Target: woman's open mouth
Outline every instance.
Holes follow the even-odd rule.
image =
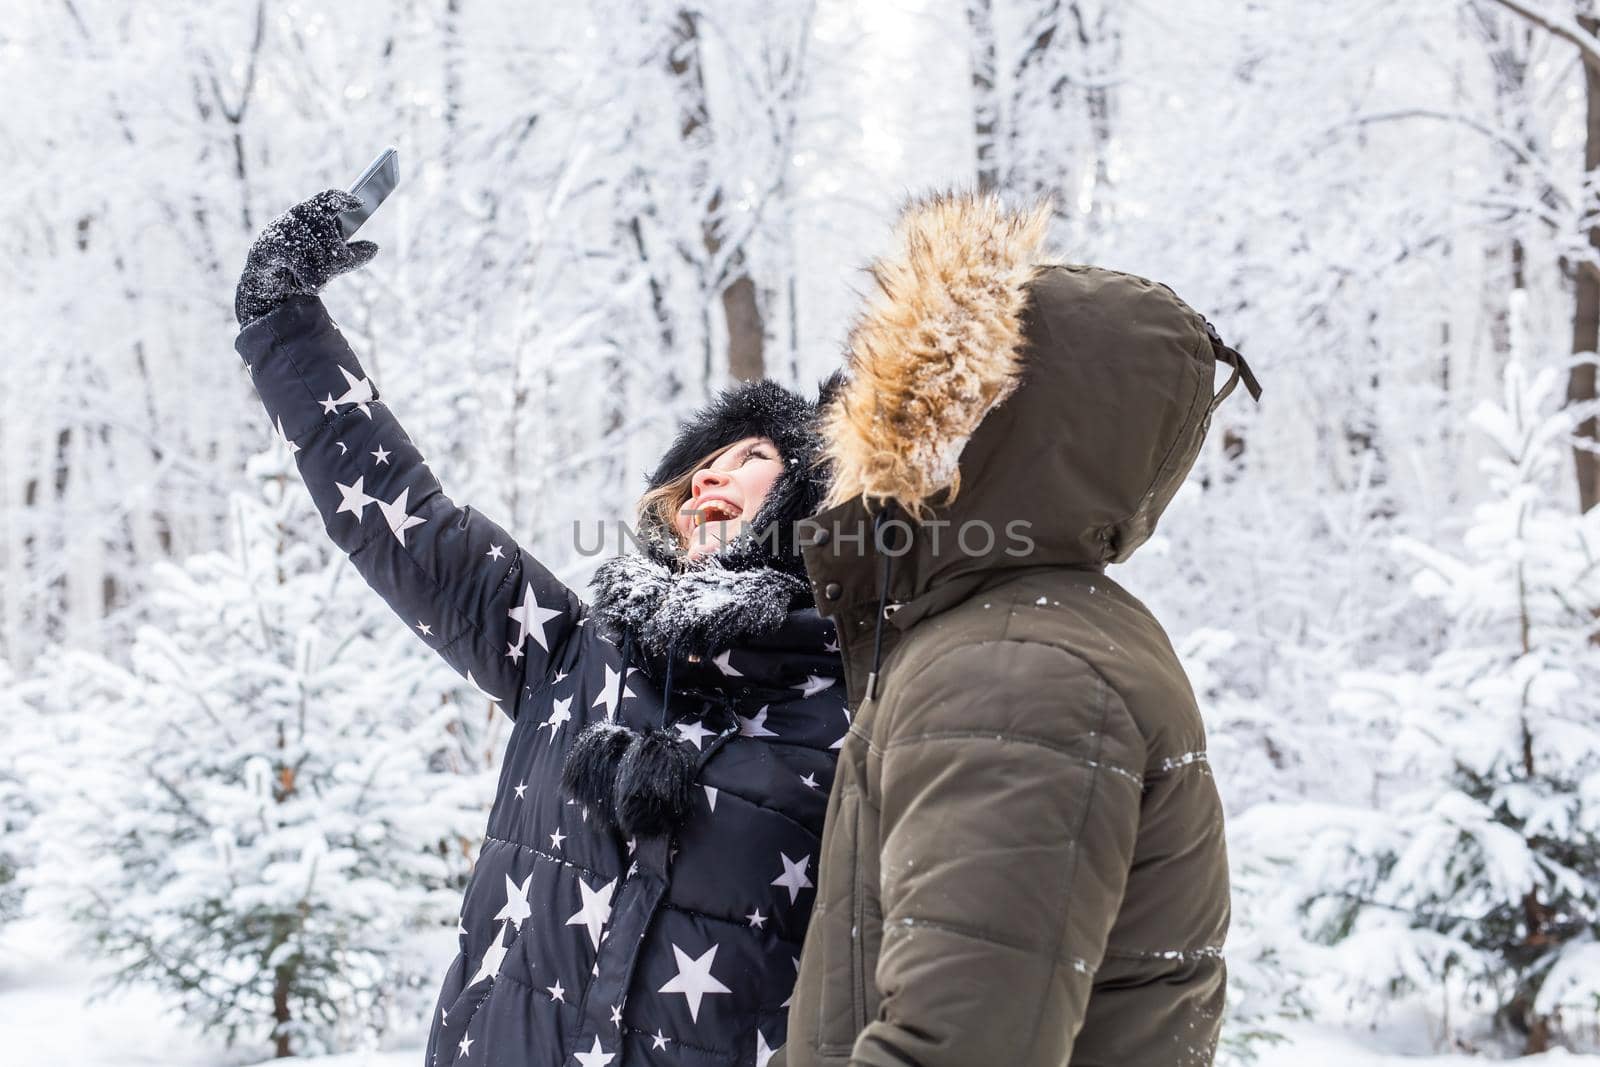
[[[712,499],[701,502],[693,512],[693,524],[696,528],[712,521],[729,521],[739,518],[742,514],[742,509],[720,499]]]

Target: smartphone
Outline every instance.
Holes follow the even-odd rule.
[[[381,151],[349,188],[349,192],[362,200],[362,207],[339,213],[339,219],[343,236],[347,240],[358,230],[395,188],[399,180],[397,150],[394,146],[388,146]]]

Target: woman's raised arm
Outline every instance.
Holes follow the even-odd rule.
[[[368,242],[346,245],[336,223],[346,195],[330,189],[270,223],[253,246],[236,302],[242,329],[235,342],[273,427],[288,443],[329,536],[349,556],[361,575],[417,636],[514,718],[522,685],[536,685],[561,667],[563,651],[584,610],[578,597],[491,520],[449,500],[315,293],[330,277],[366,262],[377,249]]]

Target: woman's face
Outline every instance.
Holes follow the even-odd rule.
[[[769,438],[754,436],[742,439],[720,453],[692,476],[690,495],[678,513],[675,523],[689,560],[694,560],[719,549],[738,534],[758,512],[769,491],[785,468],[775,444]]]

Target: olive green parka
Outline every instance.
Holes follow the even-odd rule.
[[[837,621],[853,713],[829,803],[813,913],[790,1011],[788,1041],[773,1065],[1161,1067],[1212,1063],[1223,1011],[1230,902],[1223,818],[1194,694],[1163,629],[1143,604],[1103,572],[1144,542],[1193,463],[1215,406],[1240,378],[1258,394],[1250,368],[1166,286],[1095,266],[1046,264],[1041,252],[1048,211],[1009,212],[991,197],[948,195],[913,203],[900,219],[897,252],[872,267],[880,288],[850,336],[850,378],[823,417],[836,484],[804,553],[821,612]],[[1221,394],[1212,394],[1216,362],[1236,368]]]

